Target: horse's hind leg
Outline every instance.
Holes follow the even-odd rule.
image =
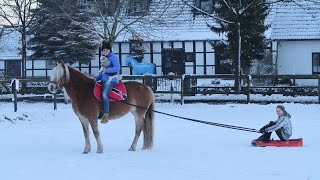
[[[97,119],[90,119],[89,121],[93,131],[97,144],[97,153],[98,153],[102,154],[103,152],[103,146],[100,139],[99,131],[97,121],[98,123]]]
[[[91,147],[89,135],[89,123],[88,119],[87,119],[83,117],[79,117],[79,119],[82,125],[84,134],[85,142],[85,147],[83,153],[84,154],[86,154],[90,152],[91,151]]]
[[[136,126],[135,131],[135,136],[131,146],[129,150],[130,151],[134,151],[136,150],[136,146],[140,135],[143,127],[143,117],[144,119],[143,115],[139,115],[135,114],[135,122]]]

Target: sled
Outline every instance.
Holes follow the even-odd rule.
[[[259,147],[273,146],[274,147],[302,147],[303,145],[303,139],[301,138],[297,138],[299,139],[291,139],[287,141],[275,140],[270,140],[269,142],[265,142],[253,140],[251,144],[254,146]]]

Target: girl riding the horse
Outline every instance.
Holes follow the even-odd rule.
[[[101,123],[107,123],[109,118],[109,112],[110,106],[108,94],[110,93],[113,87],[117,84],[119,80],[118,78],[118,74],[120,70],[120,63],[119,59],[112,51],[111,44],[108,42],[104,40],[102,43],[101,50],[101,55],[100,59],[101,65],[102,66],[99,71],[99,74],[95,77],[98,82],[100,79],[103,84],[103,90],[102,94],[103,100],[103,114],[101,118]]]

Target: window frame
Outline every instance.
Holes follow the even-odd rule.
[[[149,11],[150,6],[150,2],[152,2],[149,0],[130,0],[129,2],[129,6],[128,6],[126,14],[129,16],[138,16],[147,15]],[[134,8],[136,9],[133,9]]]
[[[313,52],[312,55],[312,74],[320,74],[320,52]],[[313,70],[315,69],[315,64],[317,67],[317,71]],[[318,57],[315,57],[316,56]]]
[[[194,0],[194,3],[195,7],[196,7],[210,14],[212,14],[214,9],[213,7],[215,6],[215,0]],[[210,11],[206,10],[201,6],[206,4],[204,3],[208,3],[210,4],[207,4],[212,6]],[[196,10],[194,10],[195,14],[201,14],[203,13]]]

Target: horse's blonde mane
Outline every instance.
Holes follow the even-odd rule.
[[[58,64],[52,71],[52,73],[50,77],[50,80],[54,82],[59,82],[62,77],[63,79],[64,74],[64,70],[65,68],[66,78],[66,82],[67,84],[70,80],[70,74],[68,66],[65,64]],[[64,69],[63,67],[64,65]]]

